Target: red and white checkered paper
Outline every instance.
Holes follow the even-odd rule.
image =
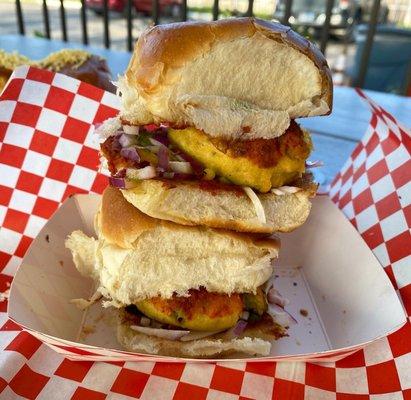
[[[2,301],[0,308],[0,398],[8,399],[23,398],[53,399],[62,398],[85,399],[168,399],[325,399],[411,399],[411,326],[409,322],[398,331],[335,363],[320,364],[281,362],[248,363],[244,362],[193,363],[133,362],[75,362],[63,357],[6,318],[7,301]],[[87,192],[101,193],[107,182],[105,177],[97,173],[98,158],[97,145],[92,136],[92,125],[117,114],[118,100],[111,94],[62,75],[27,67],[22,67],[16,70],[0,99],[0,292],[6,291],[30,243],[56,208],[72,193]],[[403,302],[407,315],[411,316],[411,135],[394,118],[360,93],[372,108],[372,117],[368,131],[332,184],[330,195],[356,227],[382,264]]]

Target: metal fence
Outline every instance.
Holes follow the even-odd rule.
[[[359,87],[363,87],[365,80],[370,55],[379,15],[380,5],[380,0],[373,0],[367,35],[359,66],[359,72],[353,84]],[[325,19],[322,28],[319,44],[321,50],[324,54],[330,37],[330,22],[335,0],[325,0]],[[128,51],[132,51],[134,40],[132,33],[133,29],[133,9],[133,0],[126,0],[125,14],[127,21],[127,47]],[[104,44],[106,48],[110,48],[110,40],[109,7],[108,0],[102,0],[102,8]],[[87,21],[87,9],[86,0],[81,0],[81,8],[80,17],[82,29],[82,41],[84,45],[89,45],[89,39]],[[42,0],[42,9],[45,37],[51,39],[51,31],[48,5],[46,0]],[[64,41],[68,41],[66,14],[64,4],[64,0],[60,0],[60,24],[62,37]],[[16,10],[19,33],[25,36],[25,26],[21,0],[16,0]],[[154,25],[161,24],[160,7],[160,0],[152,0],[151,20]],[[292,14],[293,6],[293,0],[286,0],[283,18],[280,22],[285,25],[290,25],[289,21]],[[187,0],[181,0],[179,20],[186,21],[188,12]],[[220,14],[219,0],[214,0],[212,7],[212,19],[218,21]],[[253,12],[254,0],[248,0],[248,6],[244,16],[254,16]]]

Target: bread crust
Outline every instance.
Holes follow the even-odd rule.
[[[140,236],[146,232],[156,230],[160,226],[166,227],[172,232],[176,232],[184,230],[197,230],[205,228],[187,226],[164,220],[154,218],[142,212],[126,200],[119,189],[109,186],[103,192],[102,200],[97,222],[99,234],[107,241],[122,248],[132,248],[134,243]],[[273,237],[267,238],[257,234],[251,235],[235,232],[228,230],[219,230],[219,232],[236,240],[240,240],[256,246],[271,249],[278,250],[279,246],[279,242],[277,238]]]
[[[238,18],[211,22],[191,22],[162,25],[154,27],[144,33],[137,42],[125,76],[124,86],[130,89],[131,97],[123,94],[122,119],[133,123],[156,123],[167,122],[176,126],[193,125],[211,135],[235,138],[277,137],[283,133],[289,124],[289,118],[328,114],[332,108],[332,82],[330,70],[324,57],[316,46],[287,27],[277,23],[251,18]],[[266,75],[260,83],[229,82],[225,79],[212,89],[208,90],[208,83],[199,84],[199,76],[193,70],[193,65],[209,57],[214,58],[207,66],[218,76],[224,63],[231,64],[236,61],[226,59],[230,50],[224,48],[234,42],[248,40],[243,50],[245,55],[253,48],[259,48],[261,44],[276,43],[298,54],[299,59],[289,63],[296,65],[313,63],[310,77],[301,76],[294,88],[288,89],[287,80],[278,84],[280,89],[270,95],[258,93],[270,82],[269,66],[259,68],[257,64],[245,66]],[[285,109],[273,108],[273,98],[278,97],[283,91],[298,92],[300,88],[317,88],[318,84],[320,88],[310,92],[309,98],[301,98],[298,103],[290,103]],[[275,60],[277,54],[275,48],[267,48],[257,55],[266,60]],[[280,64],[272,67],[286,74],[288,66]],[[221,50],[217,58],[213,53],[219,45]],[[244,67],[240,64],[230,66],[239,70]],[[246,102],[246,106],[238,108],[238,103]],[[314,79],[313,68],[317,70],[318,75]],[[289,80],[297,79],[291,72]],[[205,122],[209,118],[214,119],[213,123]],[[240,121],[230,123],[234,117]],[[239,63],[241,54],[236,56]],[[251,91],[257,93],[250,96]],[[224,90],[229,85],[229,91]]]
[[[242,189],[236,187],[237,190],[228,190],[225,185],[221,185],[221,189],[206,190],[199,182],[191,181],[174,181],[148,180],[140,181],[134,189],[122,190],[124,197],[133,205],[152,217],[175,222],[179,224],[192,226],[199,225],[242,232],[257,233],[290,232],[304,223],[308,217],[311,207],[310,198],[315,195],[317,185],[310,180],[300,183],[300,190],[295,193],[277,195],[273,193],[257,194],[264,207],[267,223],[263,224],[258,219],[252,202]]]
[[[153,86],[152,71],[161,72],[164,80],[166,69],[178,68],[204,54],[217,42],[226,42],[243,37],[250,37],[258,32],[264,35],[267,39],[286,44],[304,54],[311,59],[320,71],[322,78],[322,96],[329,106],[330,110],[327,114],[331,113],[332,103],[332,80],[331,73],[324,55],[320,51],[317,46],[295,32],[289,27],[274,22],[253,18],[237,18],[221,20],[216,22],[189,22],[160,25],[154,27],[144,33],[136,43],[133,55],[130,61],[126,74],[128,82],[142,89],[147,94],[158,89],[157,84]],[[163,82],[159,79],[158,84]]]

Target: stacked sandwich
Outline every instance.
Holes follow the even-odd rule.
[[[151,28],[139,38],[127,71],[118,84],[122,105],[119,116],[106,121],[97,131],[102,138],[101,152],[110,174],[110,186],[105,190],[96,220],[97,240],[75,230],[66,241],[80,272],[95,279],[106,306],[119,308],[118,340],[126,349],[145,353],[189,357],[209,357],[237,353],[256,355],[269,355],[272,340],[287,334],[285,323],[277,319],[271,303],[282,302],[272,285],[273,259],[278,256],[279,242],[271,235],[275,232],[288,232],[298,227],[307,219],[316,187],[306,170],[306,162],[312,147],[309,135],[295,122],[295,118],[330,113],[332,98],[332,83],[326,61],[314,46],[288,28],[278,24],[245,18],[211,22],[171,24]]]

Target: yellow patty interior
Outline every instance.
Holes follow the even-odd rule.
[[[243,186],[248,186],[263,192],[267,192],[273,187],[277,187],[288,184],[300,176],[305,170],[305,160],[301,159],[292,158],[287,155],[283,155],[275,166],[267,168],[261,167],[246,157],[232,157],[217,148],[212,142],[208,136],[201,131],[191,127],[184,129],[169,129],[168,134],[170,141],[205,167],[213,171],[215,174],[225,178],[235,184]]]
[[[243,302],[239,294],[234,294],[230,296],[222,294],[213,293],[209,293],[204,290],[191,291],[190,297],[174,297],[170,299],[163,299],[159,297],[144,300],[136,303],[136,307],[144,314],[150,318],[162,323],[197,331],[216,331],[228,329],[236,324],[243,310]]]

